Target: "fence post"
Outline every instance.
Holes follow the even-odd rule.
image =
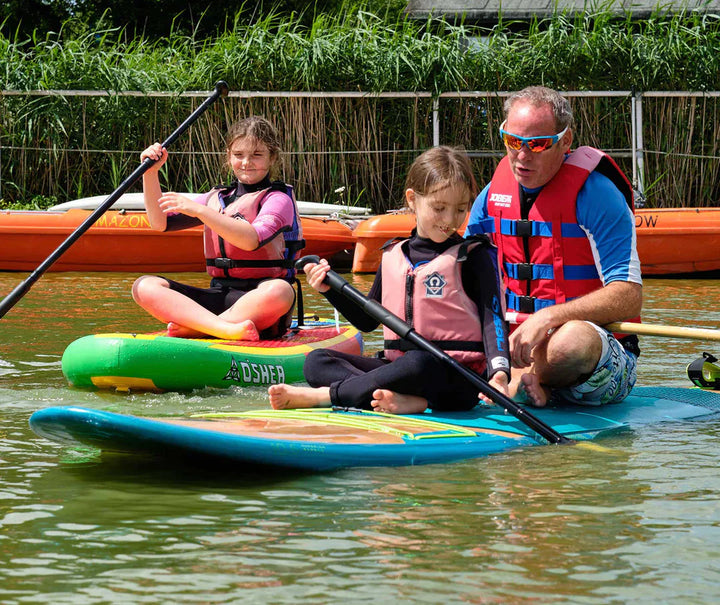
[[[636,92],[633,97],[633,117],[634,131],[633,142],[633,184],[640,194],[644,194],[644,159],[643,136],[642,103],[642,92]]]
[[[632,174],[632,183],[633,187],[636,187],[637,181],[637,167],[636,148],[637,142],[636,137],[637,129],[635,109],[636,106],[635,91],[633,86],[630,99],[631,101],[631,152]]]
[[[433,100],[432,110],[433,118],[433,146],[438,147],[440,144],[440,133],[439,110],[439,97],[435,97]]]

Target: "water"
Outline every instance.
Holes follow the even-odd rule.
[[[720,476],[718,472],[720,419],[649,427],[602,441],[612,451],[605,453],[570,447],[537,447],[454,464],[388,469],[355,469],[323,474],[257,472],[236,466],[210,468],[69,449],[35,436],[26,425],[31,412],[50,405],[77,404],[130,413],[147,414],[261,408],[268,404],[262,389],[126,395],[68,389],[61,372],[60,357],[67,343],[90,332],[157,330],[157,324],[134,305],[128,293],[135,274],[66,274],[46,274],[0,322],[0,603],[297,603],[360,603],[364,602],[447,603],[707,603],[720,599]],[[648,280],[645,287],[646,322],[709,328],[720,327],[720,281]],[[718,343],[641,337],[640,384],[688,386],[685,365],[704,351],[719,353]],[[0,273],[0,293],[9,292],[25,275]],[[322,298],[306,293],[308,307],[330,313]],[[368,290],[370,276],[348,276],[359,289]],[[380,346],[380,331],[368,336],[369,350]],[[203,275],[178,275],[181,280],[205,283]]]

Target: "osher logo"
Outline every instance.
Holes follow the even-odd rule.
[[[489,201],[497,206],[507,208],[511,206],[512,200],[512,195],[501,194],[497,193],[492,193],[490,196]]]
[[[279,365],[251,363],[247,362],[240,362],[239,366],[233,356],[231,363],[231,367],[223,379],[246,384],[276,384],[285,382],[284,368]]]

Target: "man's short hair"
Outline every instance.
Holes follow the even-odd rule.
[[[543,86],[530,86],[514,93],[505,100],[504,107],[506,118],[515,103],[522,100],[535,106],[540,106],[549,105],[552,109],[555,119],[558,132],[573,125],[573,113],[569,101],[557,91]]]

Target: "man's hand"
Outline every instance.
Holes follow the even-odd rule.
[[[547,309],[543,309],[529,316],[523,323],[519,325],[511,335],[509,341],[512,365],[521,368],[527,367],[531,365],[533,361],[533,349],[547,339],[552,330],[559,325],[554,319],[550,311],[551,307]]]

